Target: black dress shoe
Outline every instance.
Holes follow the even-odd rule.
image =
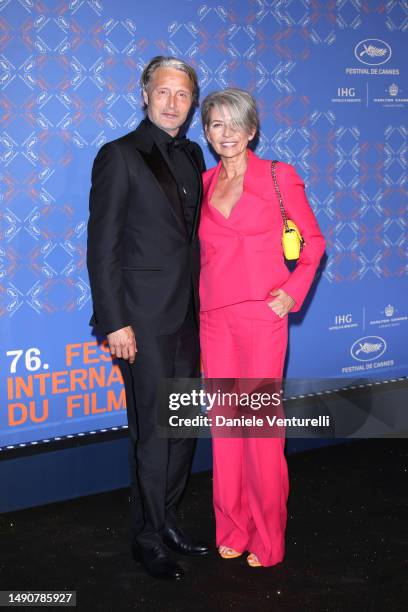
[[[132,550],[133,558],[141,563],[147,573],[156,578],[172,580],[180,580],[183,575],[183,570],[178,564],[171,560],[168,553],[163,546],[158,544],[152,548],[145,548],[133,543]]]
[[[209,554],[209,547],[206,543],[200,542],[195,542],[192,540],[177,527],[173,527],[169,528],[166,528],[162,536],[163,542],[172,550],[181,554],[194,556],[201,555]]]

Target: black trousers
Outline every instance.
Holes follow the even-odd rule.
[[[193,305],[191,299],[183,325],[177,332],[169,335],[156,336],[143,329],[135,330],[138,351],[133,365],[121,359],[119,363],[125,386],[130,443],[131,505],[132,537],[140,546],[151,547],[160,542],[162,530],[166,527],[175,526],[177,505],[183,493],[190,471],[195,443],[195,439],[161,438],[157,436],[158,389],[161,378],[187,378],[199,376],[199,333]]]

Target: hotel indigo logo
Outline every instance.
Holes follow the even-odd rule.
[[[379,39],[372,39],[365,39],[357,44],[354,51],[357,60],[364,64],[374,66],[384,64],[390,60],[392,53],[391,47],[386,42]]]
[[[364,362],[371,361],[381,356],[385,351],[387,346],[385,341],[383,338],[376,336],[366,336],[355,341],[350,350],[352,356],[355,360]]]

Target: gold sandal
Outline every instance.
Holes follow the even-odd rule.
[[[250,567],[262,567],[262,565],[259,560],[257,556],[253,553],[250,553],[247,558],[247,562]]]
[[[218,547],[218,551],[220,555],[223,559],[233,559],[239,557],[244,553],[240,552],[239,552],[229,547],[222,545]]]

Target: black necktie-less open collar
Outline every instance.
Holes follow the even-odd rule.
[[[184,136],[182,137],[177,137],[167,142],[167,150],[170,156],[173,154],[175,150],[184,150],[189,146],[190,142],[191,141]]]
[[[134,132],[134,142],[139,152],[142,156],[150,170],[154,175],[158,185],[171,204],[174,213],[183,230],[187,232],[185,221],[184,212],[178,188],[177,180],[172,171],[169,163],[171,154],[167,153],[169,158],[167,162],[165,153],[160,151],[159,142],[163,143],[168,151],[167,145],[172,144],[172,152],[178,149],[182,149],[189,158],[196,172],[199,188],[199,193],[190,241],[194,237],[197,230],[202,192],[202,184],[201,173],[197,161],[191,150],[191,141],[184,135],[180,137],[172,137],[164,133],[146,117],[139,125]],[[155,136],[159,136],[156,141]]]

